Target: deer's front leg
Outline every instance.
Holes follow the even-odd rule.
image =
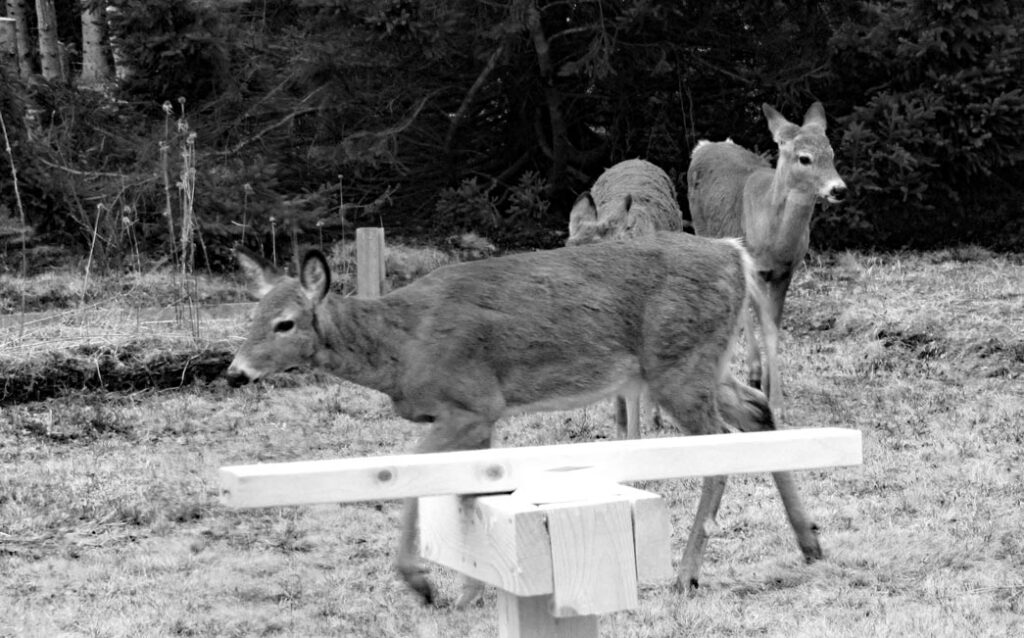
[[[616,423],[618,434],[620,440],[641,438],[641,393],[622,395],[616,397]]]
[[[715,519],[724,493],[727,477],[723,476],[711,476],[704,479],[702,491],[698,507],[677,576],[677,586],[684,591],[689,592],[696,590],[699,584],[699,575],[708,538],[715,524]]]
[[[446,414],[444,419],[436,421],[417,447],[417,453],[480,449],[490,447],[493,420],[482,419],[478,414],[464,411]],[[425,604],[439,604],[436,590],[428,576],[429,570],[426,563],[418,554],[419,519],[417,498],[405,499],[396,569],[404,582],[419,595]],[[482,585],[470,578],[463,586],[464,590],[457,604],[465,607],[479,596]]]
[[[396,568],[403,581],[415,592],[419,595],[424,603],[431,605],[437,601],[435,590],[427,575],[429,571],[423,559],[419,557],[417,550],[418,522],[418,499],[414,498],[404,499],[404,505],[399,549],[396,564]]]

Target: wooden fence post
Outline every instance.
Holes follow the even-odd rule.
[[[384,232],[382,228],[373,227],[357,228],[356,235],[356,257],[357,293],[359,297],[370,298],[378,297],[384,292],[385,278],[385,249]]]

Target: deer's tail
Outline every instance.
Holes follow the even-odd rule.
[[[736,243],[740,251],[746,291],[743,312],[747,312],[748,304],[756,315],[757,321],[760,326],[765,354],[762,366],[762,386],[766,391],[770,407],[776,415],[780,414],[781,389],[779,376],[778,349],[778,329],[771,314],[764,286],[762,284],[752,257],[743,245],[742,241],[737,239]],[[754,335],[747,335],[747,339],[753,339]]]

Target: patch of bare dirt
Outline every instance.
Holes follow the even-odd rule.
[[[71,392],[85,390],[128,391],[182,387],[199,381],[209,382],[219,377],[229,364],[233,355],[227,348],[207,347],[183,350],[171,349],[155,340],[138,340],[115,346],[83,345],[72,349],[46,352],[31,358],[14,360],[0,358],[0,406],[44,400]]]

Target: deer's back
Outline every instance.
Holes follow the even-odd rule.
[[[650,237],[605,242],[598,244],[524,253],[443,267],[392,294],[417,297],[428,306],[428,314],[441,314],[453,307],[467,306],[515,316],[537,309],[559,307],[587,310],[637,309],[654,300],[668,298],[686,304],[703,295],[706,288],[719,289],[725,271],[739,277],[741,248],[731,241],[715,241],[682,233],[660,232]]]
[[[511,256],[445,267],[383,298],[396,307],[417,308],[417,321],[405,350],[407,375],[403,395],[437,396],[438,390],[413,389],[420,384],[445,384],[445,394],[473,388],[472,396],[485,395],[479,384],[494,383],[507,409],[534,409],[553,397],[582,397],[590,400],[625,379],[645,377],[647,371],[674,365],[709,347],[724,351],[731,337],[744,296],[743,250],[735,241],[703,239],[681,233],[660,233],[643,239],[616,241]]]
[[[599,219],[606,217],[609,211],[615,211],[624,197],[628,195],[633,199],[633,211],[640,211],[649,217],[656,230],[678,231],[683,229],[682,212],[679,206],[675,187],[670,178],[663,170],[654,164],[641,159],[633,159],[617,163],[602,173],[591,188],[591,194],[598,211]]]
[[[743,237],[743,201],[744,187],[751,175],[759,171],[771,171],[771,165],[766,159],[732,142],[711,142],[701,141],[693,151],[687,175],[688,201],[693,222],[697,234],[712,237]]]

